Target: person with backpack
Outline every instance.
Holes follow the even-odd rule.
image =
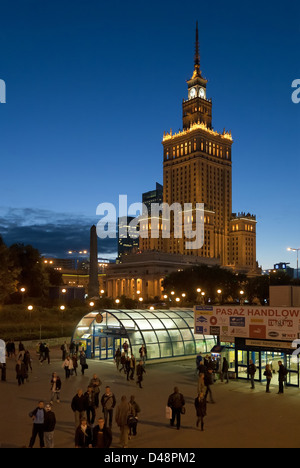
[[[127,423],[129,428],[129,439],[131,439],[131,435],[136,436],[137,434],[138,414],[141,410],[138,404],[135,400],[135,396],[131,395],[129,403],[130,407],[130,414],[129,414]]]

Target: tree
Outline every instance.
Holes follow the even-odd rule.
[[[17,291],[18,277],[20,270],[14,264],[10,257],[9,250],[4,243],[2,238],[0,235],[0,303],[2,304],[9,299],[10,295]]]
[[[39,251],[30,245],[14,244],[9,249],[9,256],[14,265],[20,272],[18,278],[19,285],[25,287],[29,297],[41,297],[47,295],[49,284],[48,275],[41,257]]]
[[[178,295],[185,293],[188,301],[195,302],[198,296],[197,289],[199,288],[205,292],[205,298],[215,302],[219,302],[217,290],[221,290],[222,301],[225,302],[231,297],[236,299],[239,295],[239,290],[243,287],[247,280],[245,275],[239,275],[227,269],[216,266],[199,265],[179,272],[173,272],[164,279],[163,284],[165,291],[169,294],[173,289]]]

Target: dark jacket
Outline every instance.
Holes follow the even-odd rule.
[[[53,432],[55,428],[56,423],[56,419],[55,415],[53,411],[47,411],[45,412],[44,423],[44,431],[47,432]]]
[[[286,380],[287,372],[286,368],[282,365],[280,365],[279,368],[278,374],[279,382],[284,382]]]
[[[143,373],[146,373],[146,371],[144,367],[143,366],[143,365],[138,364],[138,366],[136,368],[136,373],[139,380],[142,381],[143,379]]]
[[[83,394],[80,398],[77,394],[73,397],[71,404],[71,407],[74,412],[77,411],[81,412],[86,410],[87,409],[86,398]]]
[[[87,426],[85,432],[82,431],[81,425],[79,425],[76,430],[75,435],[75,447],[84,448],[88,448],[92,443],[92,430],[90,426]]]
[[[185,405],[185,401],[183,396],[182,394],[178,392],[175,392],[169,396],[167,406],[176,409],[180,409]]]
[[[98,434],[100,430],[100,429],[99,425],[98,425],[94,427],[93,432],[93,440],[92,444],[94,448],[109,448],[112,442],[112,434],[110,429],[105,426],[103,428],[101,432],[102,432],[102,437],[98,439]]]
[[[222,368],[222,372],[224,373],[228,372],[229,366],[229,364],[227,360],[225,359],[224,358]]]
[[[206,387],[208,387],[212,385],[213,385],[213,376],[212,372],[209,372],[207,371],[204,376],[204,383]]]
[[[256,371],[256,366],[254,364],[250,364],[248,370],[248,374],[251,375],[255,375]]]
[[[202,417],[206,416],[207,405],[206,400],[205,398],[201,399],[199,399],[198,396],[195,400],[194,404],[196,409],[196,413],[198,417]]]

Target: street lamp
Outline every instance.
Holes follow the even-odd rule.
[[[297,279],[299,278],[299,274],[298,270],[299,272],[298,266],[299,268],[299,254],[300,248],[290,248],[290,247],[287,249],[288,251],[297,252]]]
[[[240,290],[239,295],[240,293],[240,304],[244,303],[242,301],[242,299],[244,295],[245,294],[243,290]]]
[[[31,320],[31,313],[33,309],[33,306],[32,305],[28,305],[27,309],[28,309],[30,316],[30,322]]]

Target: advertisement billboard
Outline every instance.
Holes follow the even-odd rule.
[[[233,337],[267,340],[291,341],[300,338],[300,308],[295,308],[252,306],[202,306],[198,305],[194,307],[194,330],[195,334],[208,335],[216,335],[222,337],[222,341],[231,341]]]

